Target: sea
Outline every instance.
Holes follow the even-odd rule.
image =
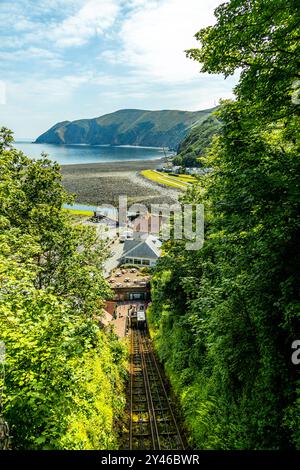
[[[62,165],[66,165],[90,163],[97,163],[131,161],[154,160],[159,159],[165,156],[164,152],[162,148],[152,147],[124,146],[84,145],[62,145],[35,143],[26,140],[19,140],[14,143],[16,148],[23,151],[26,156],[33,158],[40,158],[42,153],[46,153],[49,159],[57,162]]]

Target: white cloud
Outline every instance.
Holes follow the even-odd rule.
[[[52,29],[52,37],[55,41],[57,45],[61,47],[78,46],[86,43],[92,36],[102,34],[109,28],[112,26],[119,12],[119,6],[117,0],[90,0],[82,6],[78,12],[68,17],[63,21]]]
[[[1,42],[1,46],[9,47],[12,40],[15,47],[20,47],[45,44],[51,48],[57,46],[61,48],[65,47],[78,46],[85,44],[95,35],[100,35],[107,31],[114,23],[120,10],[121,0],[43,0],[38,2],[31,0],[19,0],[18,4],[10,3],[6,2],[0,5],[0,21],[7,26],[10,32],[5,43]],[[47,22],[42,21],[42,17],[47,14]]]
[[[78,88],[81,85],[88,82],[90,76],[82,75],[67,75],[57,78],[38,78],[37,76],[23,80],[10,82],[7,85],[8,103],[15,104],[20,103],[20,105],[27,103],[35,103],[38,107],[45,108],[49,105],[60,104],[69,99]]]
[[[0,61],[7,62],[11,67],[11,63],[17,62],[26,61],[30,60],[32,63],[35,59],[39,63],[43,63],[55,68],[62,67],[66,65],[66,61],[61,58],[58,53],[51,51],[47,49],[32,46],[25,49],[19,49],[13,52],[7,51],[0,51]]]
[[[196,78],[201,66],[186,58],[184,51],[189,48],[199,46],[193,35],[201,28],[215,22],[213,10],[220,4],[220,0],[162,0],[158,1],[150,0],[146,2],[142,0],[132,0],[136,7],[123,22],[120,33],[123,44],[123,48],[120,55],[116,57],[114,53],[108,51],[103,57],[114,62],[119,60],[130,65],[143,75],[168,82],[179,82]]]

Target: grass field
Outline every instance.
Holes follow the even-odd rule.
[[[77,209],[62,209],[69,214],[70,218],[74,223],[78,222],[82,222],[84,220],[88,219],[88,218],[93,216],[95,214],[91,211],[85,211]]]
[[[167,176],[171,176],[178,179],[183,182],[193,183],[197,181],[195,177],[190,175],[184,174],[177,174],[179,175],[174,174],[170,174]]]
[[[149,179],[163,185],[172,187],[177,189],[186,190],[190,184],[191,184],[197,180],[193,176],[184,174],[178,175],[173,175],[167,174],[154,170],[145,170],[141,172],[141,175],[148,179]]]
[[[63,209],[72,215],[80,216],[85,217],[90,217],[94,215],[95,214],[91,211],[85,210],[65,209]]]

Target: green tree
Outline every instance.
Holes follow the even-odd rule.
[[[205,28],[195,35],[201,44],[201,48],[188,51],[188,56],[202,64],[202,71],[210,73],[222,73],[226,76],[232,75],[237,69],[241,71],[240,81],[236,89],[236,96],[253,107],[253,114],[252,118],[258,121],[263,118],[272,123],[282,118],[289,117],[296,113],[299,117],[299,111],[291,99],[294,92],[293,84],[300,78],[299,69],[300,64],[299,25],[300,6],[297,0],[232,0],[219,6],[215,11],[216,25]]]
[[[299,370],[291,363],[291,343],[298,337],[300,329],[300,254],[298,241],[300,236],[299,145],[299,107],[291,99],[299,68],[299,2],[231,0],[216,9],[217,24],[196,34],[202,48],[189,51],[188,55],[202,63],[202,71],[229,75],[241,68],[240,82],[236,88],[236,102],[224,101],[217,115],[223,126],[204,159],[214,171],[200,178],[200,183],[185,196],[187,202],[204,203],[206,214],[206,235],[203,249],[195,253],[184,250],[183,242],[173,242],[166,246],[166,255],[159,264],[153,282],[154,298],[151,313],[157,348],[181,399],[187,423],[193,437],[193,444],[199,448],[228,449],[261,449],[300,448],[299,422],[300,384]]]
[[[115,421],[122,411],[124,403],[123,387],[125,351],[113,333],[103,330],[99,324],[104,300],[111,293],[102,275],[102,264],[106,255],[104,247],[98,241],[94,230],[72,224],[62,204],[72,201],[62,187],[59,167],[44,156],[35,162],[12,147],[13,143],[11,133],[3,128],[0,133],[0,161],[1,173],[0,196],[0,339],[6,346],[6,371],[3,403],[4,417],[9,423],[12,435],[13,449],[106,449],[117,448]]]

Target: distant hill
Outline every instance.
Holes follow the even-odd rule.
[[[56,124],[36,139],[35,143],[68,144],[113,145],[130,145],[164,147],[168,147],[173,150],[177,150],[180,143],[187,135],[192,127],[206,120],[214,109],[209,109],[196,112],[192,112],[173,110],[150,111],[131,109],[124,109],[97,118],[72,121],[66,121]]]

